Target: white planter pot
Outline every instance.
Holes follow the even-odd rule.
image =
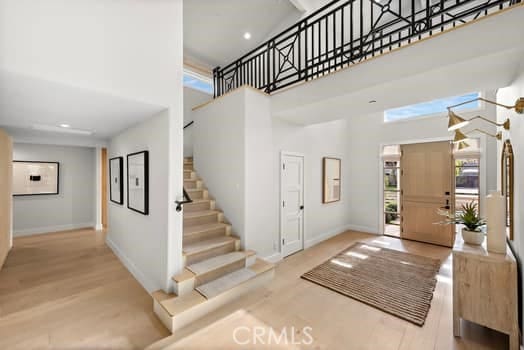
[[[462,236],[465,243],[474,245],[478,245],[482,244],[484,240],[484,236],[485,236],[483,232],[471,231],[470,231],[463,227],[462,232]]]

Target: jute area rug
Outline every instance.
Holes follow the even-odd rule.
[[[342,252],[301,276],[305,279],[362,302],[393,315],[413,323],[419,326],[423,325],[428,314],[437,280],[436,276],[440,268],[441,263],[439,260],[393,250],[365,243],[357,242]]]

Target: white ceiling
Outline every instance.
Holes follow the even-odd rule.
[[[40,131],[36,134],[68,139],[73,138],[85,139],[104,140],[133,125],[146,118],[154,115],[165,109],[163,106],[152,105],[107,94],[23,75],[0,69],[0,125],[16,131],[20,135],[25,129],[28,135],[34,134],[33,125],[58,126],[62,124],[69,124],[71,128],[91,131],[94,133],[89,137],[82,137],[59,133]]]
[[[295,22],[301,14],[289,0],[190,0],[184,2],[184,55],[191,60],[212,67],[225,65],[240,57],[274,34]],[[246,32],[250,32],[253,37],[249,40],[245,40],[242,35]]]

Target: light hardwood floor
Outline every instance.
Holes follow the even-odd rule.
[[[406,350],[443,349],[506,349],[508,340],[505,335],[463,322],[462,327],[463,338],[455,339],[452,332],[451,270],[449,249],[425,244],[352,232],[347,232],[288,258],[278,265],[274,281],[265,288],[261,288],[219,309],[168,338],[162,343],[170,349],[246,349],[247,346],[234,346],[233,337],[234,328],[241,325],[270,327],[279,332],[283,329],[312,327],[313,349],[399,349]],[[152,313],[151,297],[147,294],[104,244],[104,234],[88,230],[15,239],[15,247],[9,256],[4,269],[0,271],[0,349],[143,349],[148,345],[169,335]],[[299,278],[302,274],[356,241],[367,241],[388,247],[439,258],[444,260],[431,307],[425,326],[421,328]],[[294,349],[302,347],[296,345],[263,347],[259,344],[248,349]],[[249,334],[244,331],[243,339]]]
[[[0,273],[0,349],[78,349],[143,349],[151,343],[170,334],[152,312],[152,299],[105,244],[105,234],[91,230],[79,230],[60,233],[17,238],[4,266]]]

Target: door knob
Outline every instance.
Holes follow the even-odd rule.
[[[300,210],[303,210],[304,209],[304,205],[301,205],[300,208]]]

